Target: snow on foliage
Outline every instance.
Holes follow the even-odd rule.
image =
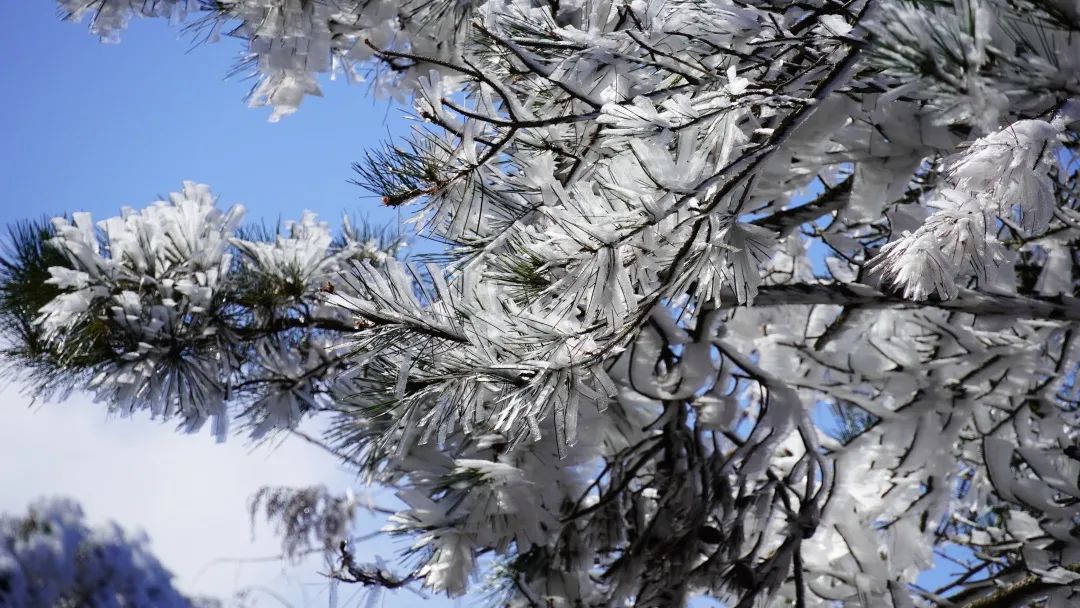
[[[859,1],[607,0],[197,0],[61,0],[69,18],[91,15],[93,32],[111,39],[134,17],[192,16],[210,38],[225,30],[247,43],[242,61],[259,76],[251,100],[286,116],[330,73],[372,79],[378,92],[413,102],[417,122],[410,135],[357,162],[360,182],[390,206],[406,208],[419,232],[448,245],[442,255],[413,260],[347,226],[341,239],[308,214],[271,236],[239,227],[240,209],[219,209],[205,187],[188,185],[171,200],[94,225],[84,214],[15,231],[0,298],[4,326],[17,340],[6,359],[52,391],[88,389],[119,411],[145,408],[194,428],[205,420],[238,421],[257,436],[293,427],[307,414],[330,418],[325,444],[367,480],[394,489],[401,501],[384,531],[413,538],[399,576],[386,567],[354,564],[338,507],[323,550],[337,549],[337,579],[388,588],[416,584],[457,597],[473,588],[482,568],[504,606],[674,606],[702,594],[734,606],[857,607],[1071,605],[1080,561],[1077,522],[1077,349],[1077,106],[1080,12],[1053,0]],[[314,546],[324,505],[353,505],[302,491],[281,495],[272,512],[296,547]],[[941,551],[970,555],[960,574],[936,590],[916,584]]]
[[[926,200],[926,205],[938,209],[919,229],[885,245],[880,256],[884,269],[883,274],[904,288],[906,298],[923,299],[936,293],[946,298],[956,298],[958,287],[955,281],[958,275],[972,274],[985,285],[989,282],[988,272],[1002,262],[1007,254],[995,237],[986,233],[997,217],[1020,228],[1023,235],[1040,235],[1046,231],[1055,207],[1053,185],[1048,173],[1059,150],[1057,140],[1060,129],[1043,120],[1022,120],[978,140],[951,162],[946,158],[945,180],[948,185]]]
[[[25,516],[0,515],[0,605],[13,607],[148,608],[190,608],[217,605],[206,601],[194,601],[181,595],[172,585],[172,574],[150,553],[145,535],[129,536],[115,524],[92,528],[84,522],[82,509],[71,500],[51,499],[34,502]]]
[[[350,327],[342,314],[311,303],[313,297],[342,279],[337,276],[352,261],[363,259],[379,264],[396,245],[380,242],[346,225],[343,236],[335,239],[328,225],[307,213],[301,221],[285,225],[283,234],[246,238],[241,226],[243,206],[220,210],[208,187],[188,182],[181,191],[142,210],[125,209],[122,216],[95,223],[86,212],[53,220],[47,245],[63,264],[49,267],[46,282],[59,292],[39,309],[33,322],[40,330],[41,351],[30,355],[80,375],[81,385],[120,414],[145,409],[164,419],[178,418],[189,431],[214,418],[215,433],[223,438],[227,431],[226,402],[240,400],[255,404],[259,413],[251,420],[254,435],[295,424],[305,411],[318,408],[324,398],[326,378],[334,366],[326,337],[298,335],[295,329],[313,324],[332,328]],[[47,391],[54,380],[41,378]]]

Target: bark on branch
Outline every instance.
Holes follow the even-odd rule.
[[[854,306],[866,309],[903,309],[936,308],[979,315],[1006,316],[1015,318],[1072,321],[1080,321],[1080,298],[1069,296],[1008,295],[994,294],[963,289],[955,299],[943,300],[935,297],[920,301],[907,300],[897,295],[885,293],[873,287],[859,283],[841,284],[819,284],[799,283],[761,287],[751,306],[762,307],[793,305],[829,305]],[[734,293],[729,291],[723,297],[724,303],[723,308],[734,308],[738,306]]]
[[[1015,583],[998,589],[989,595],[978,598],[960,606],[960,608],[1013,608],[1020,605],[1020,603],[1035,599],[1044,594],[1061,588],[1066,585],[1044,581],[1037,575],[1030,575]],[[1080,564],[1073,564],[1064,567],[1065,569],[1075,573],[1080,573]]]
[[[853,176],[849,176],[840,183],[835,186],[828,188],[815,199],[803,205],[779,211],[770,215],[752,221],[751,223],[778,233],[780,238],[787,236],[803,224],[814,221],[823,216],[843,208],[849,200],[853,184]]]

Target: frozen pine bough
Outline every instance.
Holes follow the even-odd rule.
[[[227,32],[245,44],[241,62],[259,78],[251,99],[284,117],[327,76],[345,73],[413,105],[414,130],[357,163],[360,184],[411,215],[420,234],[447,244],[440,256],[404,257],[396,243],[347,224],[340,235],[309,214],[271,234],[243,228],[240,208],[217,202],[207,187],[188,183],[168,200],[97,223],[85,215],[15,228],[0,295],[11,371],[36,379],[55,395],[88,389],[116,411],[148,410],[192,430],[209,420],[222,436],[231,426],[256,436],[291,431],[304,416],[324,417],[330,429],[320,441],[369,482],[395,490],[400,500],[383,531],[412,539],[402,561],[355,563],[346,522],[371,505],[310,490],[274,490],[265,512],[281,524],[287,547],[320,548],[335,559],[334,579],[377,587],[422,587],[454,596],[485,588],[497,606],[676,606],[703,595],[733,607],[1075,606],[1080,578],[1077,303],[1077,104],[1080,13],[1072,3],[1049,0],[916,1],[534,0],[363,2],[319,0],[63,0],[64,13],[111,39],[134,17],[185,18],[210,37]]]

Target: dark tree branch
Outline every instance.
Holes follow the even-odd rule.
[[[959,608],[1013,608],[1020,606],[1022,602],[1035,599],[1042,595],[1069,585],[1044,581],[1039,576],[1032,574],[1013,584],[1000,588],[991,594],[971,601],[965,604],[960,605]],[[1080,573],[1080,563],[1063,566],[1067,570],[1074,573]]]
[[[1043,296],[1027,294],[1010,295],[981,292],[970,290],[961,290],[958,297],[948,300],[932,297],[922,301],[908,300],[894,294],[885,293],[873,287],[859,283],[839,284],[821,284],[798,283],[794,284],[762,286],[752,303],[753,307],[800,305],[827,305],[854,306],[866,309],[906,309],[935,308],[970,314],[993,316],[1004,316],[1022,319],[1034,319],[1068,321],[1080,321],[1080,298],[1069,296]],[[724,304],[721,308],[734,308],[738,306],[734,292],[729,290],[723,296]]]
[[[415,577],[413,575],[405,576],[396,575],[385,569],[372,564],[356,564],[352,554],[349,550],[346,543],[342,542],[339,547],[341,568],[330,575],[332,578],[344,582],[361,584],[365,586],[372,586],[393,589],[404,587],[413,581]]]
[[[779,211],[768,216],[754,220],[750,223],[770,230],[777,233],[782,238],[788,235],[804,223],[811,222],[823,216],[841,209],[847,204],[853,185],[853,176],[849,176],[839,184],[826,190],[815,199],[803,205]]]

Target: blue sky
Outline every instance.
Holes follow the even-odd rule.
[[[6,58],[0,65],[4,93],[0,122],[4,137],[0,144],[6,193],[0,219],[9,220],[32,214],[58,213],[78,208],[111,215],[122,205],[142,205],[189,179],[211,184],[226,203],[244,202],[251,217],[293,216],[305,208],[336,217],[343,211],[357,211],[385,220],[394,219],[356,186],[348,184],[351,163],[367,148],[386,138],[390,129],[402,130],[401,113],[385,101],[375,101],[363,85],[351,87],[342,81],[326,82],[324,98],[308,98],[300,112],[277,124],[267,124],[268,109],[249,109],[243,101],[251,82],[241,78],[225,79],[241,44],[228,38],[217,44],[193,46],[192,40],[161,20],[140,20],[123,34],[121,45],[103,45],[87,32],[87,25],[59,22],[52,2],[5,2],[0,8],[0,46]]]
[[[251,83],[240,78],[225,80],[240,46],[237,40],[199,46],[163,21],[136,21],[117,45],[101,45],[84,24],[61,23],[51,1],[0,2],[0,80],[4,94],[0,109],[1,223],[82,210],[102,219],[117,214],[122,206],[142,207],[190,180],[211,184],[223,205],[245,204],[251,221],[295,218],[307,208],[336,223],[343,212],[366,217],[381,225],[398,219],[351,183],[351,165],[369,147],[406,127],[399,109],[373,99],[364,87],[326,82],[326,98],[308,98],[300,112],[276,124],[268,124],[269,109],[248,109],[243,99]],[[296,565],[231,560],[276,554],[273,532],[261,527],[253,537],[246,515],[246,498],[263,485],[302,485],[322,483],[339,492],[357,483],[328,456],[298,441],[254,448],[239,437],[219,445],[205,431],[194,436],[178,435],[170,425],[148,420],[109,418],[103,407],[78,394],[62,403],[30,403],[34,388],[15,382],[0,391],[4,417],[0,432],[0,512],[18,512],[38,495],[66,495],[81,501],[91,521],[115,520],[127,527],[146,530],[160,559],[175,572],[184,591],[226,598],[245,592],[245,606],[327,605],[328,589],[319,559]],[[408,593],[385,597],[382,606],[451,606],[448,600],[425,602]],[[389,555],[402,546],[383,541],[361,545],[360,556]],[[355,588],[340,589],[340,606],[360,605]]]

